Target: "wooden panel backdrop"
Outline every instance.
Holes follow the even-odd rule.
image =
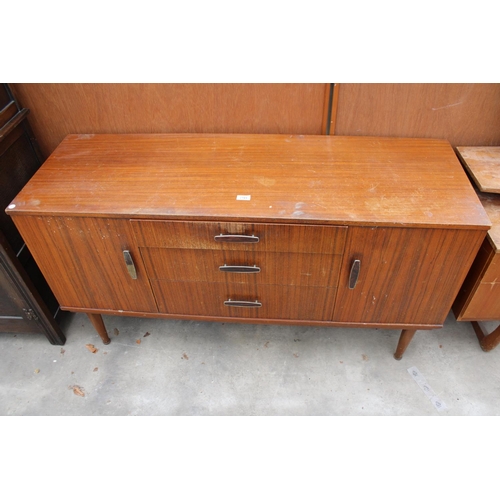
[[[454,146],[487,146],[500,145],[500,84],[353,84],[343,83],[335,87],[338,100],[335,125],[330,132],[339,135],[353,135],[419,137],[447,139]]]
[[[263,133],[320,134],[325,132],[330,85],[325,84],[30,84],[17,83],[11,85],[15,94],[23,106],[31,110],[30,121],[44,155],[48,156],[68,133],[162,133],[184,132],[207,133]]]
[[[44,155],[48,156],[68,133],[128,133],[183,132],[324,134],[328,118],[330,134],[380,136],[423,137],[447,139],[455,146],[500,146],[500,84],[359,84],[343,83],[335,85],[335,91],[330,100],[330,84],[27,84],[12,84],[13,91],[23,106],[31,109],[30,120]]]

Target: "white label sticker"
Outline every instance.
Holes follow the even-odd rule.
[[[236,200],[243,201],[247,201],[251,200],[251,195],[237,195],[236,198]]]

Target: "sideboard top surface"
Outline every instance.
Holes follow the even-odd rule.
[[[490,228],[490,222],[450,144],[444,140],[395,138],[285,135],[150,134],[69,135],[65,138],[12,203],[16,206],[7,210],[12,214],[121,217],[206,220],[256,220],[266,222],[313,223],[334,224],[474,228]]]

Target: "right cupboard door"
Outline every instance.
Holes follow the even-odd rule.
[[[349,231],[333,317],[335,322],[395,325],[442,325],[478,250],[484,236],[483,231],[439,229],[352,227]]]

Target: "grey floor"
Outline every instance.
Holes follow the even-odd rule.
[[[84,314],[69,314],[62,325],[68,341],[63,347],[50,345],[43,335],[0,334],[0,415],[83,415],[246,415],[315,416],[392,415],[435,416],[458,415],[500,415],[500,347],[486,354],[481,350],[470,323],[456,323],[451,312],[443,329],[417,332],[402,361],[395,361],[392,356],[400,333],[394,330],[294,327],[148,319],[107,316],[103,317],[112,340],[110,345],[104,346]],[[93,344],[98,352],[91,353],[85,344]],[[497,324],[485,324],[491,331]]]

